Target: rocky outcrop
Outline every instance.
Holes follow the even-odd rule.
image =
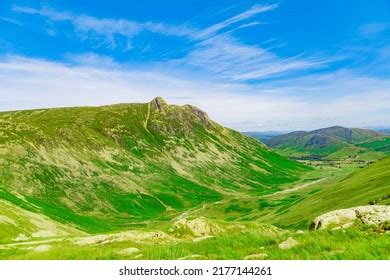
[[[186,109],[187,108],[200,119],[203,124],[206,125],[208,124],[210,120],[207,113],[196,107],[191,105],[185,105]]]
[[[346,228],[352,225],[356,222],[360,222],[367,225],[378,225],[383,224],[390,221],[390,206],[380,205],[373,205],[371,206],[363,206],[355,207],[347,209],[343,209],[337,210],[323,214],[314,219],[309,229],[315,230],[324,229],[339,229]]]
[[[153,99],[150,103],[152,106],[154,108],[161,111],[164,107],[168,105],[164,99],[160,97],[157,97]]]
[[[192,219],[193,220],[185,219],[181,219],[175,222],[174,227],[177,229],[185,230],[189,230],[194,236],[199,237],[206,236],[210,236],[223,230],[220,227],[203,217],[198,217],[200,218]]]

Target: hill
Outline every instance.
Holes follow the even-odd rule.
[[[388,152],[388,144],[387,137],[383,134],[372,130],[355,128],[346,128],[338,126],[335,126],[311,131],[297,131],[278,136],[264,142],[269,146],[276,149],[282,154],[293,157],[305,159],[318,159],[323,158],[336,159],[350,157],[348,158],[364,157],[360,155],[369,152],[374,152],[372,155],[374,159],[379,158]],[[376,140],[383,144],[381,150],[375,147]],[[372,143],[372,145],[362,143]]]
[[[301,192],[289,193],[280,196],[276,196],[265,203],[264,199],[260,200],[260,204],[263,211],[268,212],[262,219],[272,219],[276,224],[283,225],[299,225],[304,224],[304,228],[308,226],[313,218],[321,214],[334,210],[365,205],[390,205],[390,158],[387,157],[356,171],[339,181],[326,184],[322,182],[312,185]],[[272,205],[280,205],[279,201],[295,201],[285,209],[274,207]]]
[[[59,222],[67,227],[61,231],[72,232],[78,230],[90,233],[112,231],[126,228],[143,227],[152,221],[170,219],[189,209],[241,193],[261,194],[275,192],[284,184],[296,181],[302,172],[310,169],[275,153],[258,141],[226,128],[212,121],[204,111],[190,105],[181,106],[169,105],[161,98],[155,98],[152,102],[141,104],[121,104],[109,106],[48,109],[0,113],[0,198],[7,203],[0,204],[0,210],[4,219],[15,220],[7,210],[10,204],[20,210],[42,215],[53,224]],[[19,234],[15,228],[16,223],[0,223],[0,230],[9,232],[8,237]],[[21,230],[22,225],[20,231],[28,235],[30,230]]]

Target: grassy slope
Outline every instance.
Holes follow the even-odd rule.
[[[42,215],[24,209],[4,200],[0,200],[0,228],[1,236],[0,243],[9,243],[15,240],[23,241],[29,236],[37,240],[58,236],[79,236],[83,234],[68,224],[62,224],[52,220]]]
[[[272,205],[282,204],[290,200],[293,202],[284,211],[280,211],[281,207],[276,207],[268,217],[273,219],[274,223],[282,226],[293,225],[302,225],[306,228],[312,219],[319,215],[333,210],[371,204],[383,204],[390,205],[390,158],[388,157],[353,173],[342,180],[334,183],[323,183],[315,184],[304,194],[297,192],[292,194],[279,196],[267,201],[267,204],[259,205],[263,210],[267,210],[267,207],[273,207]]]
[[[390,242],[388,236],[373,228],[368,228],[357,225],[344,231],[304,231],[298,232],[281,230],[274,227],[251,222],[219,224],[224,231],[209,239],[196,241],[188,237],[176,238],[172,232],[170,236],[155,239],[151,238],[141,241],[129,239],[125,240],[110,239],[110,236],[99,236],[102,241],[81,245],[77,243],[77,239],[70,238],[33,244],[17,244],[0,248],[0,259],[149,259],[153,260],[164,259],[243,259],[249,255],[261,254],[256,258],[276,259],[389,259]],[[282,250],[277,246],[289,237],[293,238],[298,242],[297,246],[289,250]],[[46,252],[38,252],[34,250],[43,244],[51,248]],[[140,251],[126,255],[120,253],[128,248],[135,248]]]
[[[276,191],[281,185],[295,181],[307,167],[277,155],[255,140],[223,127],[209,120],[205,114],[194,107],[168,105],[159,98],[150,103],[142,104],[121,104],[112,106],[53,109],[0,113],[0,198],[29,211],[38,212],[62,223],[70,223],[86,232],[103,232],[145,225],[145,221],[169,219],[181,212],[206,203],[221,200],[225,196],[240,193],[262,194]]]

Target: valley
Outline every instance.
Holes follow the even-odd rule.
[[[379,133],[363,130],[334,127],[317,131],[313,134],[297,133],[288,136],[278,135],[266,142],[269,147],[258,141],[215,123],[201,110],[190,105],[179,106],[168,104],[158,97],[148,103],[122,104],[98,107],[61,108],[0,113],[0,259],[389,259],[390,245],[388,222],[368,225],[357,221],[342,230],[310,230],[310,226],[316,217],[334,210],[373,205],[390,205],[390,176],[389,137]]]

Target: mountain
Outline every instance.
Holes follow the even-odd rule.
[[[285,133],[278,131],[249,131],[247,132],[242,132],[243,134],[259,140],[262,141],[268,141],[273,138],[280,135],[284,134]]]
[[[308,167],[280,156],[258,141],[221,126],[210,119],[206,113],[191,105],[177,106],[168,104],[160,97],[148,103],[125,104],[97,107],[62,108],[8,112],[0,113],[0,195],[2,219],[14,222],[0,223],[0,231],[9,233],[7,238],[14,238],[18,233],[27,235],[37,228],[26,218],[32,213],[43,215],[55,231],[103,232],[135,227],[145,227],[150,221],[169,220],[183,212],[206,203],[217,202],[226,197],[234,197],[241,193],[262,194],[277,191],[283,184],[295,182]],[[20,212],[20,219],[14,219],[13,212]],[[11,207],[16,209],[12,212],[8,211]]]
[[[264,142],[268,145],[268,146],[277,149],[281,154],[290,156],[303,158],[308,157],[316,158],[331,157],[337,158],[344,157],[354,157],[368,150],[372,152],[370,145],[363,145],[363,143],[367,143],[371,141],[384,141],[383,143],[388,143],[387,137],[383,134],[372,130],[355,128],[346,128],[339,126],[334,126],[332,127],[324,128],[311,131],[297,131],[278,136]],[[386,152],[387,148],[383,147],[383,152]]]
[[[378,132],[386,135],[390,135],[390,128],[383,128],[379,129],[376,129],[377,132],[378,130]]]

